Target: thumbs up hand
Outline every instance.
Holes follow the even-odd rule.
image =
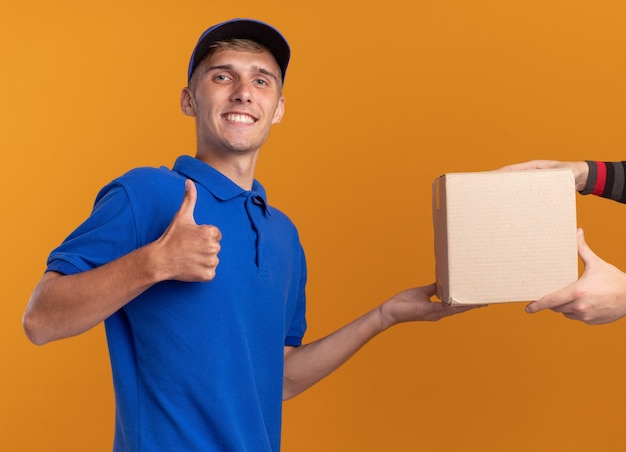
[[[175,280],[189,282],[199,282],[210,281],[214,278],[219,261],[218,256],[220,249],[221,232],[217,227],[209,225],[199,225],[195,223],[194,213],[197,197],[196,185],[188,179],[185,184],[185,192],[180,208],[174,216],[168,228],[155,243],[157,247],[157,267],[163,273],[159,279],[164,280]]]

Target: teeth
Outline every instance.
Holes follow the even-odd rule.
[[[242,123],[246,124],[250,124],[254,123],[254,119],[251,117],[246,115],[238,114],[228,114],[224,116],[226,120],[232,122]]]

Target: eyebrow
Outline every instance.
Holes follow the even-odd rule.
[[[279,77],[271,71],[260,66],[254,66],[252,68],[253,72],[259,73],[268,76],[272,78],[278,82],[279,81]],[[220,70],[234,71],[234,66],[231,64],[225,64],[221,65],[217,65],[211,66],[206,69],[207,72],[211,71]]]

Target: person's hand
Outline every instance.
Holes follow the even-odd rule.
[[[565,288],[545,296],[538,300],[527,305],[526,312],[533,313],[546,309],[561,313],[567,318],[584,322],[588,324],[601,324],[613,322],[626,315],[626,274],[597,256],[588,246],[585,241],[583,231],[578,229],[578,251],[585,267],[582,277],[577,281]]]
[[[499,169],[499,171],[514,171],[538,169],[570,169],[574,172],[576,190],[580,191],[584,189],[587,181],[589,169],[588,165],[585,161],[579,162],[564,162],[552,160],[534,160],[526,162],[508,165]]]
[[[221,232],[217,227],[209,225],[197,225],[193,216],[197,198],[197,193],[195,185],[191,180],[186,180],[183,200],[178,211],[174,216],[168,228],[155,243],[157,247],[157,262],[156,267],[163,273],[162,280],[166,279],[190,282],[197,282],[210,281],[214,278],[219,261],[218,256],[220,249]]]
[[[456,306],[452,307],[439,302],[430,300],[436,293],[436,284],[409,289],[399,293],[388,300],[380,306],[382,320],[384,324],[384,329],[401,322],[418,321],[437,321],[443,318],[468,311],[485,305],[473,306]]]

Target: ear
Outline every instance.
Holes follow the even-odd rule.
[[[181,97],[180,102],[182,111],[185,115],[195,117],[196,115],[194,102],[193,97],[188,87],[184,87],[181,93]]]
[[[276,124],[280,123],[282,119],[284,114],[285,102],[285,98],[281,96],[275,111],[274,116],[272,120],[272,124]]]

